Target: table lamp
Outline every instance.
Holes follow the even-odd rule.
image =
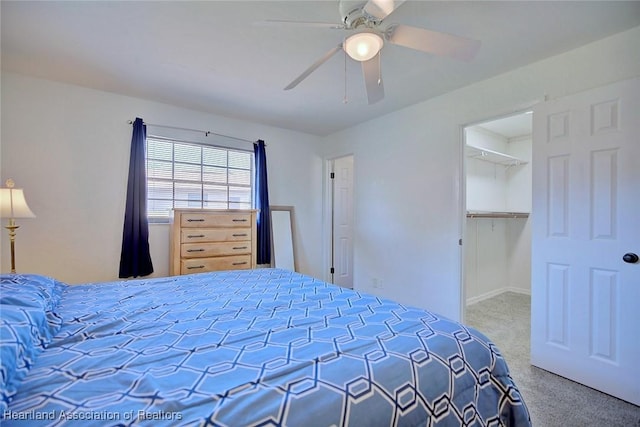
[[[8,218],[8,224],[4,227],[9,230],[10,243],[11,247],[11,273],[15,273],[15,230],[20,227],[15,223],[15,218],[34,218],[35,216],[28,206],[25,199],[23,190],[14,188],[15,184],[12,179],[6,179],[6,188],[0,188],[0,217],[4,218]]]

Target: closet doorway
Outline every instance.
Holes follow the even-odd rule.
[[[514,115],[464,127],[464,162],[465,168],[466,218],[464,226],[463,265],[463,313],[476,304],[496,298],[505,298],[514,293],[518,296],[531,296],[531,230],[529,218],[532,198],[532,116],[531,112],[523,112]],[[523,311],[528,309],[528,298]]]

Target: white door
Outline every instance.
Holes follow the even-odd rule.
[[[347,156],[333,160],[333,214],[332,255],[333,277],[333,283],[348,288],[353,288],[353,164],[353,156]]]
[[[533,160],[532,267],[532,299],[531,360],[532,364],[635,404],[640,404],[640,263],[625,262],[623,258],[626,253],[640,254],[640,79],[636,78],[541,104],[534,108]]]

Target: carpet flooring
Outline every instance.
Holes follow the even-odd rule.
[[[577,383],[530,365],[530,296],[516,293],[506,292],[492,298],[467,306],[465,322],[484,333],[499,347],[509,366],[513,378],[521,392],[529,410],[534,427],[640,427],[640,407],[631,404]]]

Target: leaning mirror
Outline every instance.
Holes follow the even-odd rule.
[[[272,234],[272,267],[296,271],[294,236],[294,210],[293,206],[270,206]]]

